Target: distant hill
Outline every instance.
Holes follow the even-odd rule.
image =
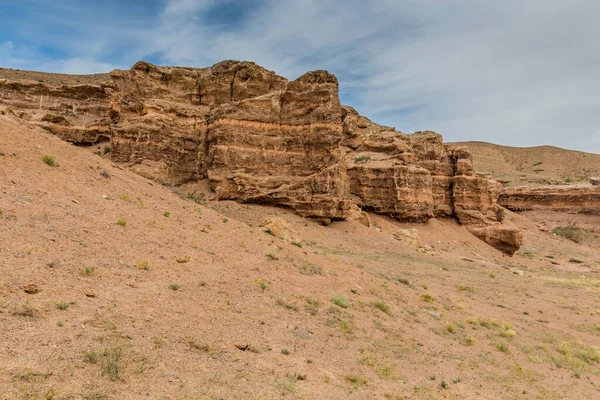
[[[110,80],[110,75],[107,73],[79,75],[51,73],[14,69],[0,68],[0,79],[17,80],[28,80],[35,81],[47,84],[53,86],[87,84],[98,84]]]
[[[509,186],[528,185],[565,184],[587,182],[590,176],[600,176],[600,154],[587,153],[550,146],[526,147],[512,147],[483,142],[458,142],[452,144],[468,146],[472,153],[474,161],[474,169],[481,173],[491,173],[490,178],[504,182]]]

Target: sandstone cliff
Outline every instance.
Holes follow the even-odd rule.
[[[562,186],[527,187],[526,186],[505,188],[501,193],[499,197],[499,202],[502,206],[514,211],[546,210],[558,211],[570,213],[600,215],[600,186],[576,185],[566,185]]]
[[[512,254],[521,246],[522,236],[518,230],[502,224],[503,212],[496,202],[501,189],[499,183],[474,175],[470,152],[465,148],[446,145],[439,134],[424,131],[409,135],[376,124],[339,102],[337,77],[325,71],[312,71],[292,82],[250,62],[225,61],[208,68],[159,67],[140,61],[128,71],[112,71],[111,80],[98,85],[52,86],[40,82],[0,80],[0,102],[19,110],[21,116],[66,140],[81,145],[110,140],[113,160],[130,166],[134,171],[164,184],[175,185],[207,179],[218,198],[286,206],[305,216],[318,218],[325,222],[353,217],[361,209],[389,215],[400,220],[422,222],[434,217],[455,217],[477,236],[508,254]]]

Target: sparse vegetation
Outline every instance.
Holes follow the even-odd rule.
[[[371,157],[366,155],[361,155],[363,156],[356,157],[354,158],[354,162],[357,164],[362,164],[366,163],[371,160]]]
[[[123,353],[123,347],[117,343],[113,343],[108,347],[103,350],[101,360],[101,371],[102,375],[108,376],[110,380],[115,381],[120,378],[121,360]]]
[[[284,349],[281,350],[281,353],[285,355],[289,355],[290,353],[290,351],[289,350],[284,348]]]
[[[470,286],[464,285],[459,285],[461,284],[457,285],[458,290],[462,291],[466,291],[470,293],[475,293],[475,289]]]
[[[385,313],[389,313],[390,309],[389,305],[383,301],[378,301],[373,303],[373,306],[378,309],[384,312]]]
[[[366,377],[360,375],[354,374],[350,374],[346,376],[346,380],[352,383],[360,385],[364,385],[368,382],[367,381]]]
[[[267,257],[272,260],[277,260],[280,258],[277,255],[271,252],[267,254]]]
[[[136,265],[138,269],[143,270],[149,270],[149,265],[147,260],[142,260],[144,261],[139,261]]]
[[[493,345],[497,348],[496,349],[504,353],[508,353],[509,351],[508,345],[504,343],[500,342],[498,342]]]
[[[43,155],[45,156],[42,156],[42,161],[46,164],[51,167],[57,167],[58,165],[55,157],[47,155]]]
[[[422,295],[421,296],[422,300],[426,301],[427,302],[434,302],[435,300],[435,298],[429,294],[424,294]]]
[[[27,301],[26,302],[13,305],[10,310],[10,313],[15,316],[28,317],[35,317],[37,313],[36,309]]]
[[[91,352],[86,352],[84,357],[86,362],[93,363],[91,364],[95,364],[98,362],[99,356],[95,351],[89,351]]]
[[[512,326],[510,322],[504,322],[501,327],[500,332],[500,336],[511,339],[515,337],[516,336],[516,332],[512,329]]]
[[[311,297],[306,297],[306,308],[312,316],[319,314],[318,313],[320,305],[320,302],[315,299]]]
[[[117,225],[124,227],[127,225],[127,221],[124,219],[120,219],[117,221]]]
[[[68,303],[57,303],[56,306],[59,310],[67,310],[65,309],[69,308],[70,304]]]
[[[293,303],[287,301],[281,298],[277,298],[276,300],[276,304],[283,307],[283,308],[294,311],[298,311],[298,306]]]
[[[108,179],[109,179],[111,178],[111,174],[105,170],[104,170],[102,171],[101,171],[100,175],[105,178]]]
[[[343,295],[339,294],[333,294],[330,296],[330,300],[336,305],[342,308],[347,308],[351,307],[351,304]]]
[[[469,334],[464,337],[464,344],[468,346],[474,345],[476,341],[475,337]]]
[[[171,290],[176,291],[180,290],[182,286],[183,285],[177,284],[170,284],[169,287]]]
[[[291,244],[297,247],[302,248],[302,244],[299,242],[291,242]]]
[[[267,289],[268,285],[268,284],[265,280],[261,279],[255,279],[254,282],[260,287],[263,292]]]
[[[555,235],[563,237],[577,243],[581,243],[584,239],[586,231],[581,228],[576,226],[576,224],[571,224],[567,226],[559,226],[553,229],[552,232]]]
[[[195,350],[205,352],[210,352],[210,350],[211,350],[209,345],[204,343],[201,343],[191,338],[188,342],[189,348]]]
[[[308,262],[306,262],[301,264],[299,268],[299,272],[304,275],[324,275],[322,267],[313,264]]]
[[[168,217],[166,218],[170,217],[171,213],[169,211],[165,211],[163,215],[165,216],[163,217]]]
[[[340,320],[337,324],[341,331],[345,333],[350,333],[353,331],[353,327],[352,326],[349,322],[344,320]]]
[[[205,194],[200,192],[193,191],[185,195],[185,198],[192,201],[197,204],[204,205],[205,203]]]
[[[190,261],[190,257],[186,255],[187,256],[181,257],[176,258],[176,262],[180,264],[186,263]]]
[[[480,318],[475,321],[480,325],[488,329],[490,329],[495,328],[500,326],[500,322],[498,320],[491,318]]]

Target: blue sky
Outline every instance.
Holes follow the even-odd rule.
[[[339,76],[341,100],[377,122],[407,132],[430,129],[440,132],[447,141],[479,140],[514,146],[551,145],[600,153],[600,28],[600,2],[593,0],[313,0],[108,0],[100,1],[68,0],[3,0],[0,4],[0,67],[72,73],[106,72],[115,68],[126,69],[141,59],[159,64],[204,67],[225,59],[253,61],[292,80],[309,70],[326,69]]]

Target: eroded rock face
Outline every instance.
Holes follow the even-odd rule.
[[[572,185],[565,186],[519,187],[509,187],[504,189],[500,195],[499,199],[499,203],[503,206],[513,211],[527,211],[537,209],[546,209],[554,211],[562,211],[574,214],[576,213],[600,215],[600,186]]]
[[[362,209],[386,214],[403,221],[422,222],[435,217],[455,217],[484,240],[510,254],[521,244],[513,231],[503,229],[501,209],[495,204],[501,189],[498,183],[474,175],[470,152],[465,147],[452,147],[443,143],[440,135],[433,132],[420,132],[408,135],[374,123],[351,109],[340,104],[337,78],[325,71],[312,71],[291,82],[251,62],[224,61],[208,68],[159,67],[140,61],[128,71],[112,71],[112,81],[105,84],[55,88],[38,83],[0,81],[1,102],[30,111],[31,120],[64,139],[79,144],[95,143],[105,138],[110,138],[113,160],[130,166],[134,171],[162,183],[172,185],[207,179],[218,198],[286,206],[305,216],[318,218],[326,223],[332,219],[360,219]],[[41,96],[46,96],[46,106],[37,104]]]
[[[40,82],[32,81],[11,81],[4,79],[0,79],[0,103],[22,111],[21,117],[47,130],[65,140],[82,144],[92,144],[109,139],[111,122],[109,118],[110,81],[100,85],[64,85],[56,87]]]

